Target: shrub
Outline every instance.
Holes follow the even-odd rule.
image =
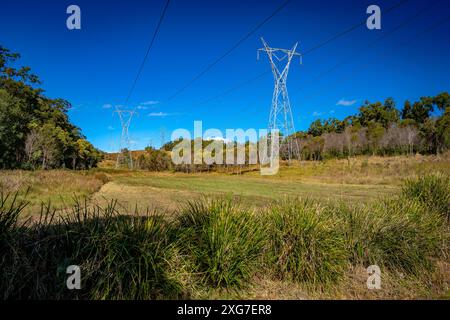
[[[450,219],[450,176],[442,173],[434,173],[436,174],[431,174],[420,176],[416,178],[408,179],[403,186],[402,192],[405,197],[411,199],[415,199],[426,205],[429,209],[438,211],[449,219]]]
[[[2,248],[0,266],[2,273],[0,286],[1,294],[4,298],[21,299],[65,299],[69,298],[82,299],[141,299],[172,298],[184,296],[176,274],[176,266],[170,264],[177,252],[170,240],[171,227],[158,215],[143,216],[120,216],[113,202],[105,208],[95,207],[86,203],[78,203],[67,217],[59,221],[52,221],[53,211],[44,208],[40,221],[16,231],[18,236],[9,239],[7,246]],[[70,265],[79,265],[81,269],[81,281],[82,289],[71,291],[66,288],[66,268]]]
[[[176,297],[182,295],[182,288],[169,274],[172,269],[168,262],[176,251],[169,241],[171,229],[161,216],[121,216],[113,215],[105,218],[99,217],[78,222],[74,219],[65,226],[68,244],[72,248],[67,252],[72,254],[69,259],[75,264],[82,263],[81,267],[85,272],[85,284],[88,289],[86,293],[93,299],[151,299]]]
[[[191,201],[183,208],[178,217],[178,226],[181,231],[180,242],[185,251],[191,255],[194,260],[193,264],[205,283],[218,287],[241,286],[244,280],[248,280],[251,275],[257,270],[264,246],[266,234],[260,221],[254,213],[248,210],[242,209],[230,199],[226,200],[209,200]]]
[[[437,214],[428,213],[424,205],[416,201],[395,198],[376,203],[350,206],[341,205],[337,213],[344,221],[339,225],[345,237],[347,249],[350,253],[350,257],[353,264],[362,264],[366,266],[374,264],[387,267],[393,270],[399,270],[417,274],[423,270],[431,267],[430,257],[436,256],[441,252],[445,231],[442,217]]]
[[[312,201],[306,200],[290,200],[281,202],[271,208],[269,218],[271,247],[270,245],[269,259],[279,274],[290,277],[296,281],[314,284],[328,284],[340,279],[343,275],[348,261],[343,238],[337,230],[337,225],[326,211],[326,208]]]

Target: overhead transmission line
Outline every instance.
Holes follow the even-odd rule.
[[[159,20],[155,29],[149,45],[146,52],[142,62],[139,68],[135,78],[126,98],[125,103],[124,105],[127,106],[129,101],[136,86],[138,80],[141,74],[149,54],[152,47],[158,34],[163,21],[166,14],[166,12],[170,3],[170,0],[167,0],[164,7],[159,19]]]
[[[268,70],[244,81],[244,82],[237,84],[224,91],[197,104],[197,106],[203,105],[210,102],[218,99],[229,94],[234,91],[257,80],[270,73],[272,71]],[[302,56],[309,54],[314,51],[347,34],[353,31],[366,24],[367,19],[365,19],[360,22],[336,34],[322,42],[308,49],[302,53]],[[405,4],[411,0],[402,0],[382,12],[384,15],[388,14],[399,7]]]
[[[359,23],[341,32],[321,43],[312,47],[309,49],[303,52],[303,56],[304,55],[308,54],[322,47],[346,34],[351,32],[355,30],[364,25],[366,25],[367,19],[364,19]],[[390,13],[390,12],[399,7],[403,5],[410,0],[403,0],[383,11],[383,15]]]
[[[363,62],[364,63],[358,64],[352,71],[354,72],[347,73],[345,77],[340,78],[335,81],[329,82],[327,88],[337,83],[341,83],[346,80],[348,80],[354,76],[365,71],[366,69],[359,67],[369,62],[376,61],[381,57],[387,56],[388,51],[384,51],[379,55],[368,60]],[[448,16],[434,23],[430,26],[424,29],[417,33],[412,37],[408,39],[400,42],[403,45],[407,45],[415,41],[425,34],[430,32],[439,27],[446,24],[446,23],[450,22],[450,16]],[[317,94],[306,96],[305,100],[309,100],[319,95],[323,96],[323,92],[328,92],[325,87],[320,89],[313,92]],[[319,93],[315,92],[320,91]]]
[[[415,21],[420,15],[424,14],[434,6],[439,3],[439,0],[435,0],[435,1],[421,9],[411,16],[405,19],[396,26],[392,28],[368,44],[363,48],[367,50],[373,47],[383,40],[396,32],[407,25]],[[306,84],[310,83],[316,81],[324,77],[332,72],[341,66],[347,63],[356,61],[356,57],[357,58],[361,56],[361,51],[357,50],[358,54],[350,56],[334,65],[330,68],[316,76],[303,83]],[[239,110],[243,111],[249,109],[247,106]],[[302,86],[297,92],[303,90]]]
[[[138,80],[141,74],[152,47],[159,32],[162,23],[166,14],[166,12],[170,2],[170,0],[167,0],[164,7],[150,42],[142,62],[135,77],[131,87],[125,100],[124,108],[120,108],[116,105],[113,114],[117,113],[120,120],[122,130],[121,131],[121,136],[119,142],[119,150],[117,155],[116,166],[117,169],[123,161],[126,160],[128,166],[131,170],[133,167],[133,162],[130,145],[131,143],[129,132],[129,128],[132,120],[135,115],[137,115],[136,106],[133,110],[127,109],[128,104],[136,86]]]
[[[267,17],[262,21],[256,25],[253,29],[246,34],[239,40],[229,49],[226,51],[211,63],[184,85],[180,88],[165,101],[167,102],[172,100],[179,95],[186,89],[199,79],[209,71],[222,60],[226,57],[242,44],[246,40],[250,37],[259,29],[268,22],[275,16],[291,2],[291,0],[286,0],[274,11]]]
[[[364,48],[360,48],[366,50],[370,49],[376,45],[381,41],[388,37],[407,25],[413,22],[420,16],[425,13],[437,4],[439,3],[439,0],[435,0],[435,1],[431,3],[423,8],[419,9],[415,14],[405,19],[400,23],[396,26],[381,35],[373,41],[368,44]],[[357,54],[349,57],[339,62],[330,68],[323,72],[317,76],[312,78],[305,83],[309,83],[318,80],[323,77],[330,73],[342,65],[347,64],[345,63],[351,62],[360,55],[360,50]],[[301,91],[302,87],[297,90],[297,91]]]

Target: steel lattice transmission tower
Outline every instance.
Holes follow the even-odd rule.
[[[269,119],[269,130],[279,130],[281,143],[280,142],[280,147],[284,145],[287,149],[289,160],[290,161],[293,155],[299,158],[299,148],[297,140],[288,138],[295,133],[294,123],[287,89],[287,78],[291,61],[294,57],[299,56],[301,60],[301,54],[297,53],[296,50],[298,43],[295,44],[291,50],[269,47],[263,38],[260,39],[265,47],[257,50],[259,60],[259,52],[261,51],[266,53],[269,59],[274,78],[274,89]],[[284,66],[280,65],[284,62]]]
[[[129,135],[129,129],[133,116],[138,114],[137,112],[130,110],[117,109],[113,112],[118,114],[121,124],[122,129],[119,144],[119,151],[117,156],[116,167],[117,169],[121,163],[125,161],[130,169],[133,169],[133,162],[131,152],[131,147]]]

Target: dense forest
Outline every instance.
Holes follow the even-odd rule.
[[[13,169],[17,168],[30,169],[43,168],[41,169],[59,168],[82,169],[94,167],[102,158],[102,152],[93,147],[82,134],[80,129],[70,123],[67,113],[71,106],[68,101],[61,99],[52,99],[44,95],[44,91],[38,87],[41,83],[38,77],[32,73],[29,67],[14,67],[20,55],[0,46],[0,169]]]

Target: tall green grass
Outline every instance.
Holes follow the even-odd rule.
[[[159,215],[139,216],[121,216],[116,209],[114,202],[104,208],[78,203],[67,216],[58,221],[52,221],[53,214],[48,206],[43,208],[40,221],[18,229],[11,228],[2,235],[14,232],[14,236],[3,238],[0,266],[0,293],[4,299],[41,299],[46,298],[69,299],[150,299],[182,297],[184,294],[176,272],[177,266],[171,265],[172,255],[176,255],[176,249],[170,241],[171,226]],[[82,289],[71,291],[66,288],[66,268],[70,265],[79,265],[82,271],[81,276]],[[10,211],[0,211],[0,220],[5,226],[8,216]],[[18,206],[15,216],[20,211]]]
[[[342,278],[348,262],[348,254],[345,248],[344,237],[338,231],[338,225],[327,212],[327,208],[313,201],[292,199],[276,204],[271,208],[267,217],[269,222],[270,240],[269,260],[274,265],[276,273],[294,279],[295,281],[316,284],[327,284],[332,283]]]
[[[450,176],[443,173],[436,173],[432,174],[429,174],[406,180],[402,190],[404,196],[409,199],[414,199],[426,205],[430,210],[434,210],[443,214],[450,220]]]
[[[179,242],[184,251],[192,256],[195,267],[195,271],[201,278],[205,282],[216,287],[225,286],[241,286],[243,282],[248,280],[258,269],[265,244],[266,234],[260,219],[254,212],[241,208],[230,199],[209,200],[189,202],[182,210],[178,217]]]
[[[28,204],[26,201],[18,199],[19,192],[6,194],[0,191],[0,235],[2,238],[7,236],[18,227],[18,221],[19,215],[22,211]]]
[[[443,218],[434,212],[429,212],[425,206],[416,200],[408,200],[402,197],[389,199],[370,205],[341,205],[336,212],[336,219],[342,219],[339,228],[345,236],[347,248],[352,263],[366,266],[375,264],[395,270],[417,274],[432,266],[430,258],[442,255],[444,248],[444,237],[448,236]]]
[[[289,199],[272,203],[268,208],[256,212],[241,206],[232,199],[205,199],[188,202],[171,220],[157,213],[131,214],[120,211],[115,200],[103,207],[78,199],[70,211],[58,216],[50,204],[42,205],[40,219],[23,223],[21,213],[27,204],[16,195],[0,195],[0,298],[7,299],[150,299],[189,298],[195,295],[195,291],[211,288],[242,288],[256,277],[263,275],[323,288],[330,284],[339,285],[352,267],[376,264],[386,269],[414,275],[431,274],[435,260],[449,261],[449,226],[444,215],[447,183],[446,177],[422,177],[406,183],[403,194],[369,204],[325,203],[308,199]],[[66,268],[70,265],[81,266],[81,290],[67,290],[66,285]]]

